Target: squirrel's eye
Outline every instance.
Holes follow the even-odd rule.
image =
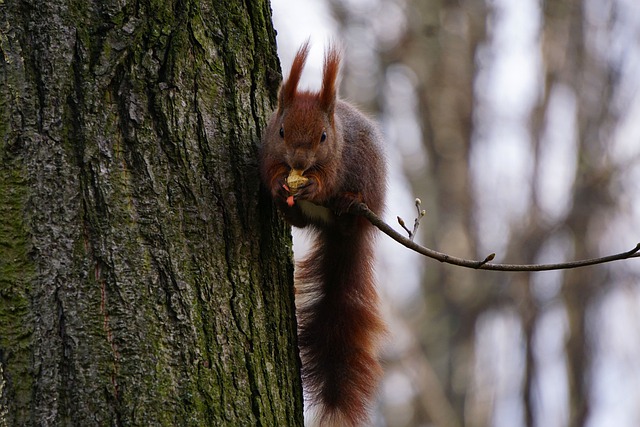
[[[279,132],[279,133],[282,139],[283,137],[284,139],[284,130],[283,126],[281,126]]]
[[[326,132],[324,131],[323,130],[320,141],[323,142],[326,140],[327,136]]]

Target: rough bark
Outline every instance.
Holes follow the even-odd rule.
[[[289,232],[260,191],[256,164],[257,144],[265,117],[274,103],[280,73],[268,1],[218,1],[134,2],[58,0],[43,2],[9,0],[0,4],[0,341],[0,425],[302,425],[302,398],[296,345]]]

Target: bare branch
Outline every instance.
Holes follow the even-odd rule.
[[[420,224],[420,220],[426,215],[426,211],[421,209],[421,201],[418,197],[415,200],[415,206],[417,211],[417,215],[414,221],[414,225],[413,230],[409,230],[406,226],[405,221],[399,216],[397,216],[397,220],[400,226],[406,231],[408,235],[410,240],[413,241],[414,239]]]
[[[417,211],[417,215],[414,221],[414,227],[410,238],[413,242],[414,239],[420,224],[420,220],[426,215],[426,211],[421,209],[421,201],[418,197],[415,200],[415,206]]]
[[[397,216],[397,220],[399,225],[406,231],[408,235],[410,240],[413,240],[413,235],[412,231],[407,228],[403,219],[399,216]]]
[[[491,254],[481,261],[464,259],[456,257],[421,246],[397,232],[369,209],[365,203],[360,203],[352,206],[351,212],[364,217],[384,233],[406,247],[426,256],[441,262],[468,268],[488,270],[505,271],[542,271],[566,269],[570,269],[587,266],[606,263],[614,261],[640,257],[640,242],[631,250],[624,252],[599,258],[594,258],[563,263],[541,264],[495,264],[490,262],[495,258],[495,254]]]

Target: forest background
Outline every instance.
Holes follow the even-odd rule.
[[[497,262],[527,263],[556,262],[600,256],[633,248],[640,236],[640,7],[631,0],[478,1],[360,0],[322,2],[274,0],[272,4],[280,57],[285,74],[299,44],[310,36],[314,50],[302,84],[317,89],[324,47],[331,38],[341,42],[345,51],[341,94],[378,119],[387,138],[391,175],[386,221],[397,226],[397,214],[410,224],[416,215],[413,199],[419,197],[426,212],[417,241],[461,258],[480,259],[495,251]],[[470,271],[421,258],[382,235],[377,268],[391,331],[384,355],[386,368],[378,409],[379,426],[636,426],[640,421],[640,264],[631,260],[572,271],[512,273]],[[295,254],[305,253],[305,236],[296,234]]]

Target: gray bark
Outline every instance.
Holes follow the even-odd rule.
[[[289,232],[259,189],[256,160],[260,131],[275,99],[280,74],[268,2],[260,0],[167,3],[57,0],[42,2],[8,0],[0,6],[0,425],[302,425],[302,398],[297,355]]]

